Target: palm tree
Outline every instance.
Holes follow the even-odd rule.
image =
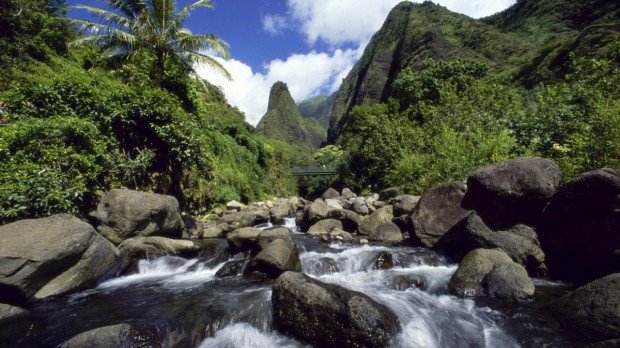
[[[225,58],[229,58],[228,45],[216,36],[209,34],[194,34],[183,26],[183,22],[192,10],[200,7],[213,8],[211,0],[200,0],[185,7],[179,11],[175,11],[175,0],[110,0],[110,4],[113,10],[106,10],[90,6],[83,5],[75,6],[76,9],[84,10],[102,19],[102,23],[78,19],[69,19],[72,23],[76,24],[89,34],[70,43],[71,46],[93,44],[103,49],[109,58],[119,58],[130,61],[137,54],[141,52],[150,52],[155,58],[156,83],[161,86],[164,77],[166,61],[172,59],[183,63],[195,74],[194,64],[208,64],[230,79],[230,74],[217,60],[203,53],[205,50],[216,53]]]

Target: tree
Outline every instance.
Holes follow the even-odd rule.
[[[183,27],[183,22],[190,12],[199,7],[214,8],[211,0],[199,0],[177,11],[174,0],[110,0],[111,11],[89,6],[81,5],[74,8],[84,10],[102,19],[103,23],[79,19],[70,19],[71,22],[81,27],[88,35],[71,42],[70,46],[93,44],[103,49],[109,58],[119,58],[125,60],[130,60],[140,52],[147,52],[153,55],[155,59],[155,76],[156,82],[160,87],[164,77],[167,61],[171,60],[183,64],[189,71],[194,72],[194,64],[201,63],[210,65],[230,79],[230,75],[222,65],[215,59],[201,52],[205,50],[213,51],[225,58],[229,58],[228,45],[216,36],[211,34],[194,34],[188,29]]]

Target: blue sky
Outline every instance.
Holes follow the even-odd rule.
[[[233,81],[228,81],[208,67],[198,67],[200,75],[215,84],[221,86],[230,103],[240,108],[246,115],[247,121],[255,125],[266,111],[270,86],[278,80],[285,81],[297,102],[319,94],[329,94],[336,90],[345,76],[363,52],[365,46],[373,33],[380,28],[388,13],[400,0],[213,0],[216,9],[197,9],[186,19],[185,26],[195,33],[213,33],[229,43],[232,59],[222,62],[233,76]],[[450,10],[478,18],[503,10],[513,4],[517,0],[434,0]],[[107,8],[107,0],[69,0],[69,5],[83,4]],[[84,17],[84,12],[72,10],[68,14],[73,17]],[[193,2],[188,0],[176,0],[179,8]]]

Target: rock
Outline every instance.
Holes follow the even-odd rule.
[[[319,202],[315,202],[306,206],[304,210],[303,222],[300,226],[302,230],[306,230],[318,221],[326,219],[331,211],[336,209],[326,204]]]
[[[563,326],[580,341],[595,341],[615,339],[620,339],[620,273],[615,273],[594,281],[571,292],[551,304],[550,309]]]
[[[384,201],[376,201],[373,203],[373,207],[376,209],[379,209],[384,207],[388,205],[388,203]]]
[[[224,213],[224,211],[220,208],[216,208],[212,209],[211,213],[216,216],[218,216],[218,217],[223,215]]]
[[[369,243],[368,239],[362,238],[363,239],[359,239],[359,243],[362,244],[367,244]]]
[[[338,210],[333,210],[329,212],[328,217],[332,219],[335,219],[341,222],[344,230],[353,232],[357,231],[359,227],[363,220],[363,218],[358,214],[352,211],[343,209],[336,209]]]
[[[394,267],[392,254],[389,253],[389,252],[383,251],[379,253],[375,259],[373,267],[375,269],[386,270],[391,268]]]
[[[475,249],[481,248],[492,249],[497,248],[501,249],[509,255],[513,261],[522,265],[528,269],[529,274],[540,276],[547,274],[547,268],[545,264],[545,255],[539,243],[537,234],[532,228],[524,225],[518,225],[503,231],[494,231],[489,228],[478,214],[474,212],[457,226],[447,233],[435,244],[435,248],[442,251],[456,261],[461,261],[466,254]]]
[[[105,237],[114,243],[119,244],[125,239],[137,236],[145,236],[160,235],[181,238],[184,225],[180,214],[178,201],[172,196],[129,190],[114,189],[103,195],[96,211],[90,214],[98,223],[97,230]]]
[[[426,289],[426,279],[419,275],[401,274],[396,274],[387,285],[391,289],[399,291],[405,291],[411,288]]]
[[[526,157],[513,159],[503,163],[489,164],[478,169],[469,176],[467,182],[468,191],[462,205],[467,208],[476,210],[479,214],[492,229],[504,229],[509,228],[517,224],[536,225],[543,209],[557,191],[561,180],[561,171],[558,165],[553,161],[537,157]]]
[[[322,195],[321,197],[323,200],[332,199],[336,199],[341,196],[340,195],[336,190],[332,188],[328,188]]]
[[[244,266],[248,260],[244,259],[240,259],[238,260],[232,260],[227,262],[216,272],[215,276],[219,278],[234,276],[241,274]]]
[[[252,227],[261,223],[269,222],[270,215],[268,211],[263,209],[255,208],[257,209],[247,209],[243,211],[226,214],[217,220],[217,224],[227,224],[231,230],[241,228]]]
[[[464,184],[455,182],[438,186],[427,191],[422,195],[411,216],[413,229],[413,233],[410,236],[412,241],[416,244],[420,244],[427,247],[433,247],[445,233],[449,231],[472,212],[461,207],[461,202],[468,188]]]
[[[288,215],[294,214],[296,210],[295,203],[298,200],[278,199],[274,202],[273,207],[269,211],[272,221],[277,224],[282,225],[284,222],[284,218],[290,216]]]
[[[373,241],[385,242],[389,242],[393,243],[395,242],[399,242],[403,240],[403,236],[399,227],[390,221],[383,221],[373,230],[368,234],[368,240]]]
[[[369,235],[375,231],[376,231],[380,224],[384,222],[391,222],[393,218],[393,210],[392,206],[387,206],[377,210],[371,215],[364,220],[359,227],[358,233],[365,235]]]
[[[119,246],[120,251],[125,258],[130,260],[149,259],[165,255],[171,255],[189,257],[194,257],[198,255],[201,249],[200,245],[190,240],[178,240],[162,237],[135,237],[123,241]]]
[[[284,241],[288,244],[292,246],[293,242],[291,236],[291,232],[289,228],[285,227],[275,227],[269,228],[264,230],[260,232],[258,239],[258,249],[261,250],[265,249],[267,245],[276,240],[280,239]]]
[[[404,195],[400,195],[394,198],[394,202],[393,207],[395,216],[406,215],[411,214],[416,206],[420,199],[420,196],[415,196],[406,194]]]
[[[284,272],[289,271],[301,272],[301,262],[299,258],[299,254],[295,246],[281,239],[277,239],[269,244],[259,253],[254,258],[250,263],[246,269],[246,273],[259,272],[266,274],[270,278],[274,279]]]
[[[460,297],[483,296],[488,296],[506,300],[517,301],[524,300],[533,296],[535,288],[524,267],[513,262],[511,258],[504,252],[498,249],[476,249],[467,254],[451,278],[448,287],[450,293]]]
[[[19,307],[13,306],[8,304],[0,303],[0,325],[8,324],[13,321],[27,317],[29,314],[28,310]]]
[[[343,209],[343,205],[342,204],[339,200],[335,199],[326,199],[324,203],[335,209]]]
[[[401,231],[409,232],[412,228],[410,225],[411,223],[410,215],[406,215],[395,216],[393,217],[392,222],[398,226]]]
[[[235,211],[240,211],[246,207],[245,205],[241,203],[234,200],[229,202],[226,205],[226,209],[230,211],[234,210]]]
[[[79,334],[61,344],[59,348],[107,347],[153,347],[158,346],[163,339],[162,335],[156,327],[139,329],[125,323],[116,325],[102,327],[87,331]]]
[[[335,228],[329,233],[330,237],[335,238],[344,242],[350,242],[354,240],[354,238],[351,233],[349,233],[343,230],[338,228]]]
[[[342,191],[341,195],[343,198],[348,200],[356,198],[357,196],[355,193],[348,188],[344,188]]]
[[[121,265],[120,252],[112,243],[97,233],[91,225],[67,214],[59,214],[47,218],[23,220],[0,227],[0,289],[0,301],[10,303],[22,303],[32,298],[41,299],[50,296],[60,295],[89,288],[117,273]]]
[[[385,347],[400,332],[400,324],[398,318],[385,306],[379,303],[362,293],[346,289],[336,285],[323,283],[300,273],[286,272],[279,277],[274,284],[272,296],[273,308],[273,325],[279,331],[319,347]]]
[[[185,214],[181,216],[185,227],[184,231],[183,238],[188,239],[197,239],[202,238],[204,229],[203,222],[198,220],[193,216]]]
[[[539,231],[542,245],[547,255],[547,261],[551,274],[557,277],[581,284],[606,275],[620,272],[620,173],[613,169],[606,168],[585,173],[563,186],[552,199],[543,214]]]
[[[202,238],[206,239],[215,238],[224,238],[226,234],[229,229],[230,228],[228,224],[224,223],[219,224],[213,223],[209,223],[211,224],[206,225],[204,229],[203,228]]]
[[[368,197],[365,198],[366,205],[370,207],[373,207],[375,202],[379,200],[379,195],[375,193],[371,193]]]
[[[260,229],[249,227],[238,229],[228,234],[227,237],[231,254],[249,250],[256,250],[258,243],[258,239],[261,233]]]
[[[387,188],[379,192],[379,199],[382,201],[388,201],[393,198],[395,198],[398,194],[398,189],[394,187],[390,187],[392,188]]]
[[[337,228],[342,230],[343,225],[340,221],[333,219],[325,219],[327,220],[322,220],[313,225],[308,231],[308,234],[312,235],[329,234],[332,230]]]
[[[367,215],[369,214],[369,210],[365,200],[363,197],[358,197],[354,199],[352,206],[353,211],[358,214],[363,215]]]

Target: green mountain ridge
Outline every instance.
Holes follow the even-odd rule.
[[[288,89],[288,86],[282,82],[276,82],[271,88],[267,113],[261,119],[256,127],[256,133],[270,139],[283,141],[292,145],[297,145],[312,150],[318,149],[326,137],[326,131],[316,118],[304,118],[300,112]]]
[[[336,92],[328,96],[323,95],[319,95],[303,101],[298,104],[298,107],[301,113],[304,118],[312,118],[317,119],[322,126],[327,130],[328,129],[332,113],[333,106],[336,96]]]

